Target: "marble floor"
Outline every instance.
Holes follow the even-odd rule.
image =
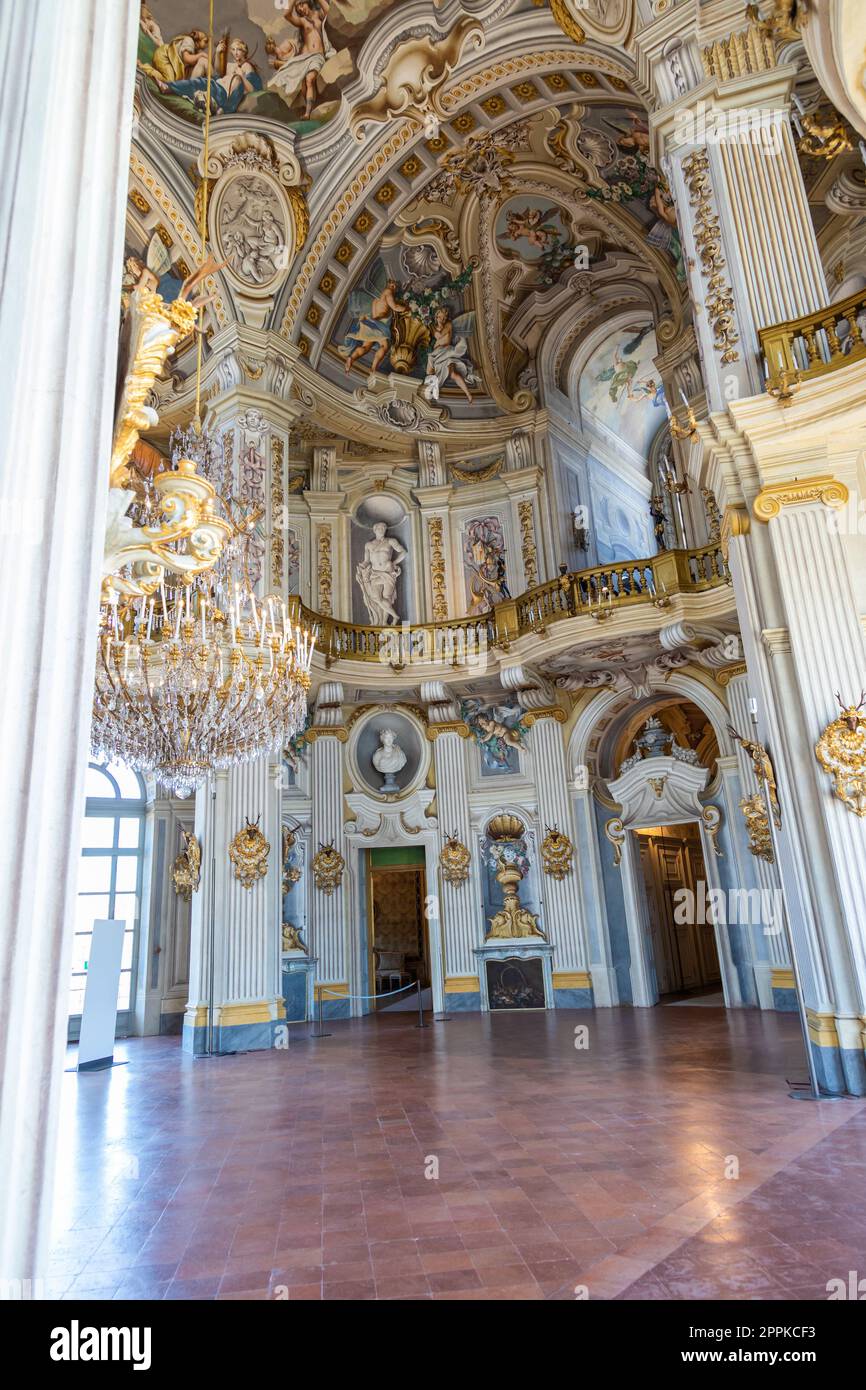
[[[827,1280],[866,1270],[866,1104],[854,1099],[816,1104],[788,1099],[785,1079],[805,1076],[797,1017],[703,1007],[497,1016],[463,1015],[420,1031],[406,1013],[330,1025],[332,1037],[291,1043],[289,1050],[193,1061],[172,1037],[127,1041],[117,1048],[129,1064],[101,1074],[65,1075],[55,1236],[46,1278],[45,1296],[92,1299],[594,1299],[826,1299]]]

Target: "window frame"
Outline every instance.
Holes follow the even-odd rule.
[[[133,890],[124,889],[123,893],[134,892],[135,904],[131,931],[132,945],[130,966],[121,968],[121,975],[129,973],[129,1003],[117,1011],[116,1036],[125,1036],[128,1032],[137,988],[142,892],[144,873],[147,792],[143,777],[132,769],[127,770],[138,780],[141,796],[134,798],[121,796],[118,782],[108,766],[90,761],[88,767],[107,777],[114,788],[114,795],[87,797],[83,820],[97,819],[114,821],[110,846],[81,847],[80,859],[109,859],[110,864],[108,889],[103,891],[77,891],[76,908],[80,899],[85,897],[108,898],[108,918],[112,916],[116,906],[118,866],[121,859],[136,859],[135,885]],[[137,844],[131,848],[119,846],[120,824],[123,819],[136,819],[138,823]],[[68,1037],[71,1042],[79,1038],[82,1013],[68,1013]],[[66,988],[71,992],[75,980],[82,979],[86,982],[86,970],[74,971],[71,967]],[[93,933],[77,929],[77,918],[72,930],[74,939]]]

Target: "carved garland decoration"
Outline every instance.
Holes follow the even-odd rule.
[[[430,550],[432,601],[432,616],[434,621],[445,621],[448,617],[448,608],[445,575],[445,559],[443,535],[443,521],[441,517],[432,517],[427,520]]]
[[[284,539],[285,529],[283,525],[285,505],[285,498],[283,476],[284,448],[282,439],[274,436],[271,441],[272,453],[271,497],[272,518],[271,531],[271,563],[273,583],[278,592],[282,590],[284,559]]]
[[[526,586],[528,590],[534,588],[538,584],[537,561],[537,553],[534,536],[533,509],[531,500],[525,500],[520,502],[518,509],[521,530],[522,554]]]
[[[331,896],[337,888],[341,886],[345,863],[342,855],[335,847],[333,841],[326,844],[320,843],[319,849],[312,861],[312,869],[316,888],[327,896]]]
[[[866,719],[862,711],[866,696],[865,690],[858,705],[842,706],[841,698],[837,695],[842,712],[840,716],[825,727],[815,746],[815,755],[822,768],[833,776],[835,796],[851,811],[860,818],[866,817]]]
[[[726,263],[723,255],[719,220],[712,208],[712,191],[709,179],[709,154],[705,149],[695,151],[683,165],[692,207],[696,209],[695,230],[695,244],[701,260],[707,284],[706,308],[715,339],[716,350],[720,352],[722,363],[729,364],[739,361],[739,354],[733,345],[740,340],[735,325],[734,302],[731,287],[721,272]]]
[[[318,600],[320,613],[325,616],[332,616],[332,577],[331,554],[331,528],[326,525],[320,525],[318,529],[318,564],[317,568],[318,584]]]

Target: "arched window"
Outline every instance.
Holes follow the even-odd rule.
[[[120,1015],[128,1011],[134,986],[134,966],[139,922],[146,797],[145,785],[140,775],[119,763],[101,765],[90,763],[86,780],[86,804],[79,872],[69,1004],[71,1031],[75,1034],[83,1006],[93,923],[96,919],[122,920],[126,923],[118,1005]]]

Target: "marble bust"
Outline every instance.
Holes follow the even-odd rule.
[[[394,776],[406,765],[407,755],[399,745],[395,731],[387,728],[380,732],[380,745],[373,754],[371,760],[374,768],[384,776],[381,792],[389,794],[400,790]]]

